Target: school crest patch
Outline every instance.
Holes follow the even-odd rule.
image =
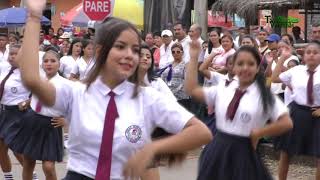
[[[12,87],[11,90],[12,93],[17,93],[17,91],[18,91],[16,87]]]
[[[142,131],[140,127],[136,125],[132,125],[130,126],[126,129],[125,134],[127,140],[132,143],[136,143],[141,139],[142,135]]]
[[[247,123],[251,121],[251,115],[249,113],[243,112],[245,113],[241,113],[240,118],[243,123]]]

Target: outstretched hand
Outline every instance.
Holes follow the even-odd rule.
[[[35,16],[40,17],[42,16],[42,13],[45,8],[46,4],[46,0],[26,0],[26,5],[28,9],[29,13],[30,13]]]

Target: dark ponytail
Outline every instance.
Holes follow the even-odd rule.
[[[262,97],[263,111],[264,113],[268,113],[270,106],[271,108],[274,104],[275,100],[273,95],[269,88],[266,85],[266,79],[264,75],[260,70],[256,75],[256,82],[260,91],[261,97]]]
[[[269,109],[269,108],[273,106],[275,102],[275,99],[271,91],[270,90],[266,85],[266,80],[264,75],[262,71],[259,70],[257,74],[256,75],[255,80],[258,86],[261,96],[262,100],[263,110],[264,113],[268,113]],[[254,58],[255,59],[258,66],[258,68],[261,61],[260,53],[258,51],[255,47],[247,46],[241,46],[237,51],[234,56],[235,62],[236,62],[237,57],[240,52],[247,52],[251,54]]]

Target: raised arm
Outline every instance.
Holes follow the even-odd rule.
[[[279,76],[281,73],[285,68],[283,65],[285,60],[289,58],[291,55],[291,50],[287,48],[283,48],[281,55],[273,72],[272,71],[271,79],[273,83],[280,83],[282,82],[280,78],[279,77]]]
[[[40,25],[40,21],[42,16],[42,12],[46,4],[46,0],[26,0],[27,5],[28,9],[29,15],[27,19],[24,35],[24,39],[21,50],[18,55],[20,66],[19,66],[21,73],[21,77],[23,82],[28,89],[39,98],[42,103],[46,105],[53,105],[55,101],[55,90],[54,86],[47,81],[41,80],[39,72],[39,43]]]
[[[185,83],[185,90],[187,94],[200,101],[204,102],[205,100],[203,89],[198,83],[198,61],[197,61],[201,48],[200,43],[197,41],[193,40],[190,44],[190,60],[187,67]]]
[[[214,54],[212,53],[211,53],[200,66],[199,69],[200,72],[205,78],[210,79],[211,77],[211,71],[209,70],[209,66],[211,65],[213,57],[215,56],[211,54]]]

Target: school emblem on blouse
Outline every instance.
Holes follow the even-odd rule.
[[[140,127],[136,125],[132,125],[128,127],[125,132],[126,137],[128,141],[132,143],[136,143],[140,140],[142,135],[142,131]]]
[[[241,113],[240,118],[243,123],[248,123],[251,119],[251,115],[249,113],[243,112],[245,113]]]
[[[17,93],[17,91],[18,91],[16,87],[12,87],[11,90],[12,93]]]

